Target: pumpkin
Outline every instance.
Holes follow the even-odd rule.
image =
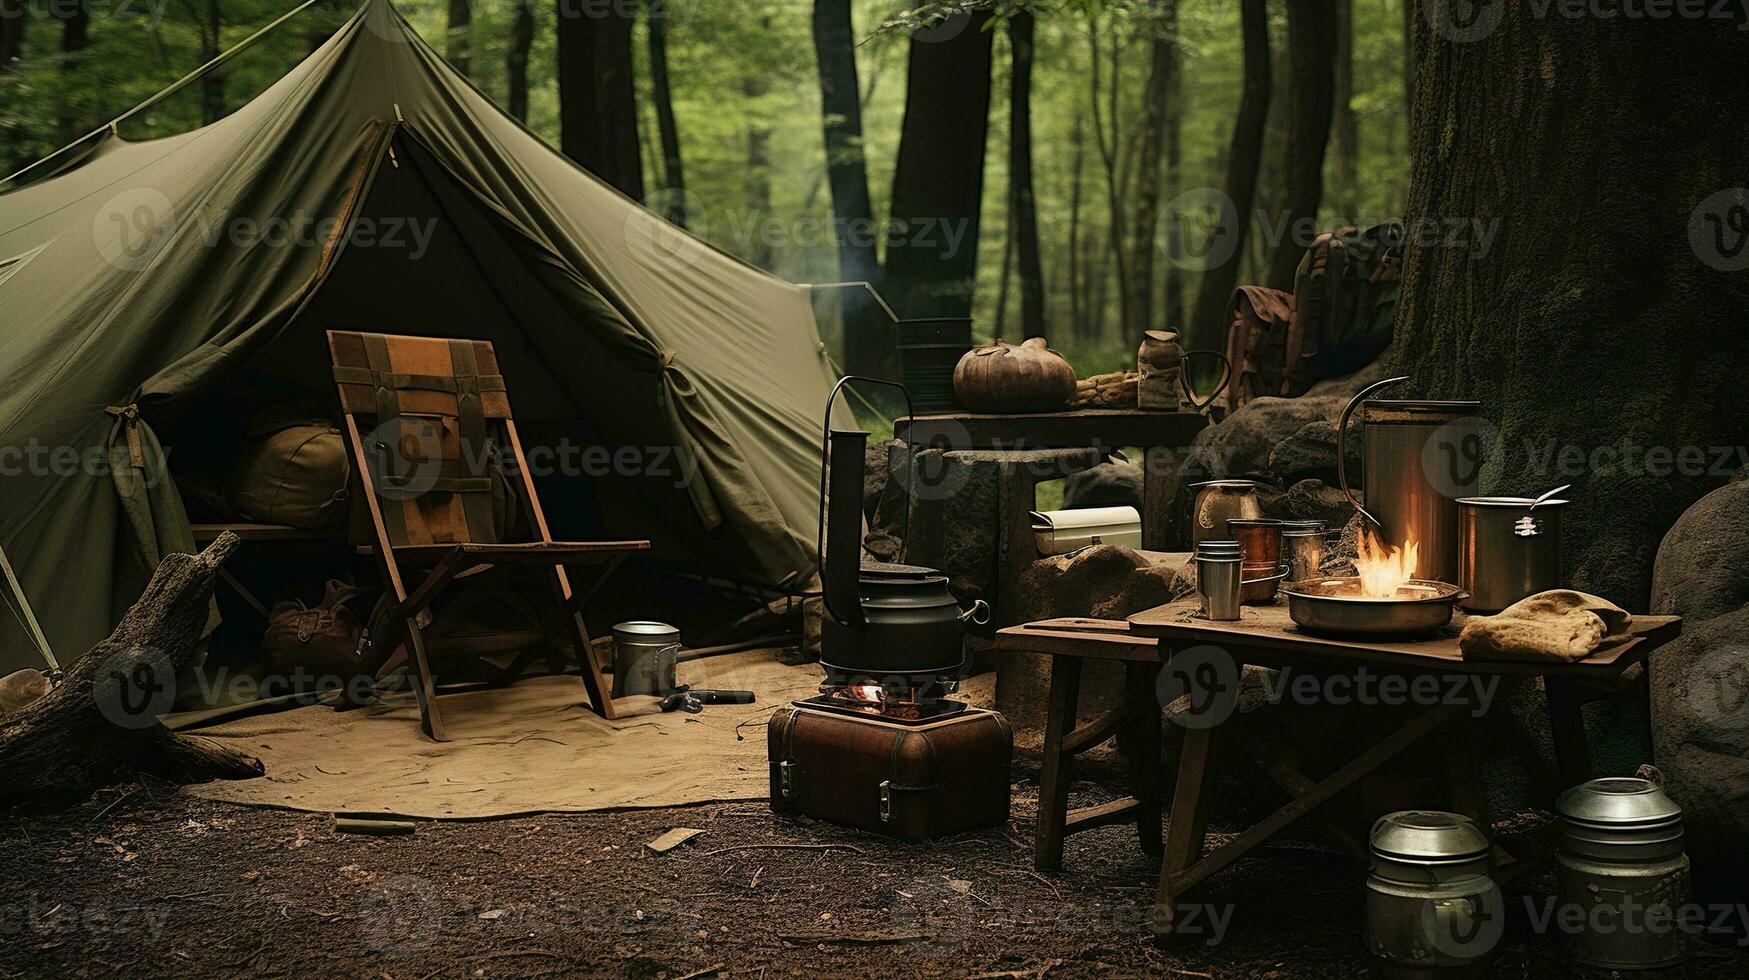
[[[953,374],[954,391],[961,404],[972,411],[992,413],[1047,412],[1063,408],[1076,394],[1076,375],[1071,365],[1056,351],[1049,349],[1045,338],[1030,338],[1019,346],[1000,342],[971,350],[960,359]]]

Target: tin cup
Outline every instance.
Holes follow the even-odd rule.
[[[1234,621],[1240,619],[1241,569],[1242,560],[1238,542],[1227,540],[1205,540],[1197,545],[1195,556],[1197,568],[1197,587],[1203,615],[1211,621]]]

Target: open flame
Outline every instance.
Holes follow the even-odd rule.
[[[1418,543],[1410,538],[1400,549],[1386,545],[1369,529],[1362,534],[1358,543],[1358,554],[1354,563],[1362,595],[1383,598],[1394,597],[1400,588],[1408,583],[1414,575],[1418,560]]]

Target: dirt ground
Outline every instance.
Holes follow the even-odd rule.
[[[191,798],[164,784],[117,786],[71,812],[0,821],[0,975],[8,977],[261,975],[411,978],[575,975],[664,978],[819,976],[1079,977],[1091,975],[1185,977],[1315,977],[1360,975],[1361,873],[1313,839],[1282,840],[1212,879],[1202,942],[1167,951],[1148,940],[1145,909],[1158,866],[1139,852],[1132,827],[1107,827],[1069,839],[1062,873],[1038,874],[1030,864],[1037,772],[1019,766],[1010,825],[926,845],[906,845],[820,823],[777,818],[760,802],[465,823],[421,823],[411,837],[338,835],[327,815],[239,807]],[[1565,967],[1551,938],[1514,936],[1492,975],[1510,977],[1579,975]],[[1749,976],[1749,957],[1740,949],[1703,945],[1676,976]],[[706,832],[665,856],[647,853],[644,843],[677,826]],[[1101,799],[1099,784],[1080,782],[1079,799]]]

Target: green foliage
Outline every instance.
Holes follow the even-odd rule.
[[[796,282],[837,279],[811,26],[812,0],[664,0],[669,61],[694,230],[726,250]],[[1118,113],[1101,117],[1119,146],[1119,169],[1133,155],[1151,39],[1159,24],[1157,0],[1060,0],[1029,5],[1039,16],[1033,101],[1036,198],[1046,287],[1048,333],[1084,375],[1133,365],[1136,338],[1119,335],[1113,265],[1105,251],[1112,209],[1091,123],[1093,98],[1107,111],[1116,84]],[[93,0],[88,49],[63,55],[62,28],[47,0],[31,0],[21,59],[0,81],[0,164],[7,174],[127,110],[203,62],[203,25],[214,4],[220,13],[219,49],[229,47],[292,7],[292,0]],[[1338,189],[1327,165],[1325,216],[1375,221],[1398,214],[1406,194],[1408,139],[1402,88],[1402,0],[1355,0],[1355,106],[1360,134],[1357,186]],[[1182,65],[1181,164],[1162,197],[1221,184],[1242,75],[1238,0],[1179,0],[1177,45]],[[854,0],[870,189],[877,222],[886,210],[904,105],[909,29],[961,6],[988,6],[1007,16],[1026,0],[975,0],[920,4],[913,0]],[[980,334],[995,334],[1007,228],[1008,42],[998,17],[976,309]],[[353,0],[324,0],[223,68],[222,97],[227,111],[240,106],[278,80],[355,9]],[[507,60],[517,0],[476,0],[467,37],[474,83],[503,105],[509,89]],[[559,139],[554,2],[539,0],[528,70],[530,128],[556,146]],[[125,138],[146,140],[202,125],[202,87],[198,83],[123,127]],[[1276,89],[1259,201],[1265,207],[1276,198],[1286,71],[1284,13],[1272,8]],[[662,185],[649,85],[645,27],[636,39],[647,187]],[[447,34],[447,0],[399,0],[397,7],[441,51]],[[1090,274],[1077,303],[1069,291],[1070,232],[1077,154],[1080,159],[1080,264]],[[768,162],[756,172],[749,166],[750,136],[765,134]],[[1247,250],[1247,282],[1267,255],[1256,246]],[[1079,305],[1090,328],[1075,332],[1070,307]],[[1016,322],[1018,300],[1011,285],[1005,322]],[[1094,45],[1098,49],[1100,91],[1092,90]],[[1115,218],[1126,223],[1128,198],[1118,197]]]

